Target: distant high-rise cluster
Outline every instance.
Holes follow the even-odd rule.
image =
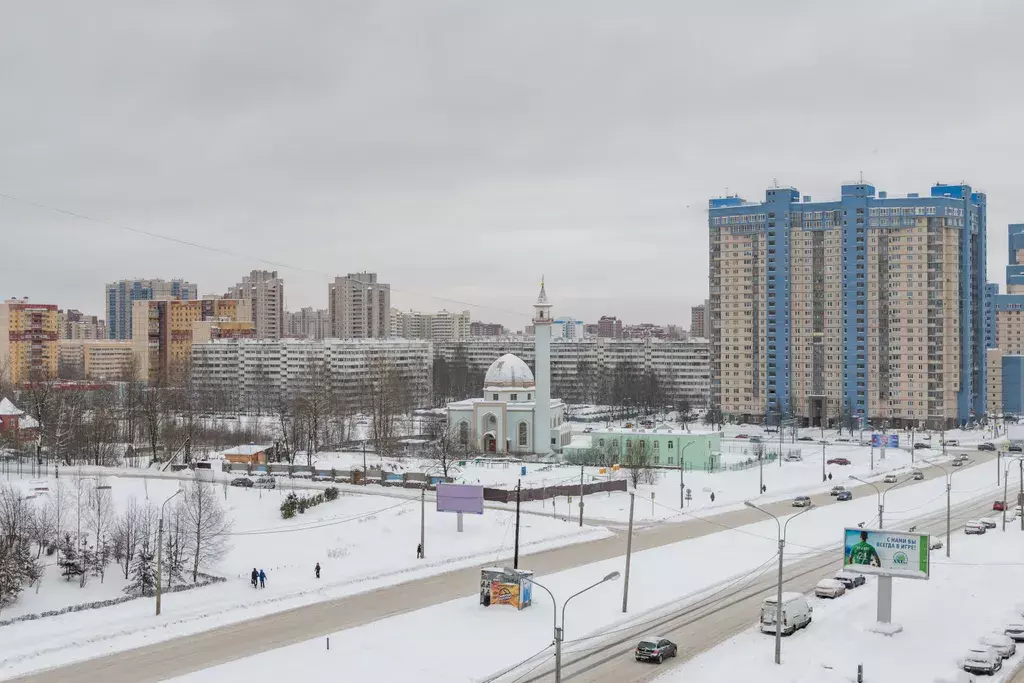
[[[337,338],[386,338],[391,334],[390,313],[390,285],[378,282],[377,273],[351,273],[344,277],[337,277],[329,286],[328,308],[330,317],[331,336]]]
[[[198,298],[198,286],[180,279],[168,281],[161,279],[148,280],[136,279],[134,280],[123,280],[107,284],[105,288],[105,306],[107,314],[107,325],[109,338],[127,340],[132,338],[132,323],[133,305],[135,301],[161,299],[194,300]]]
[[[260,339],[279,339],[285,332],[284,283],[276,271],[254,270],[247,276],[243,277],[241,282],[230,288],[224,298],[250,301],[251,319],[254,324],[256,337]]]

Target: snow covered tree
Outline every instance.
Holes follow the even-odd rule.
[[[125,594],[147,597],[155,594],[157,577],[154,561],[154,554],[147,537],[139,547],[131,564],[131,580],[124,590]]]
[[[59,546],[59,556],[58,565],[61,569],[62,573],[67,581],[82,574],[83,571],[78,552],[77,545],[73,540],[70,534],[66,533]]]
[[[17,559],[13,547],[5,546],[0,549],[0,609],[10,605],[17,599],[23,588],[23,584],[18,567]]]
[[[214,491],[213,486],[196,477],[186,488],[183,499],[180,504],[184,530],[187,537],[186,549],[192,565],[192,581],[197,583],[200,566],[211,565],[222,558],[227,549],[232,525]]]
[[[164,542],[162,565],[163,579],[165,588],[170,589],[175,581],[184,582],[185,564],[185,541],[183,507],[177,504],[168,509],[168,515],[165,519]]]

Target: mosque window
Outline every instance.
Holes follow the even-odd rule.
[[[492,400],[496,401],[499,400],[499,396],[496,392],[495,394],[492,394]]]
[[[520,422],[518,426],[518,440],[519,446],[527,447],[528,431],[527,422]]]
[[[519,400],[518,399],[518,394],[513,393],[513,394],[510,395],[510,400],[515,401]]]

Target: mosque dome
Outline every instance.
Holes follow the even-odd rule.
[[[505,354],[493,362],[486,372],[484,383],[484,387],[521,388],[531,388],[535,386],[534,376],[528,365],[520,358],[512,354]]]

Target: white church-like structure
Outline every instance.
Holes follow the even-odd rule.
[[[550,345],[552,334],[551,308],[542,280],[539,297],[534,305],[535,351],[536,375],[523,360],[512,354],[505,354],[493,362],[486,373],[482,397],[448,404],[448,422],[457,432],[460,442],[477,451],[488,453],[528,453],[545,454],[558,453],[571,441],[571,428],[565,418],[565,406],[561,399],[551,399]]]

